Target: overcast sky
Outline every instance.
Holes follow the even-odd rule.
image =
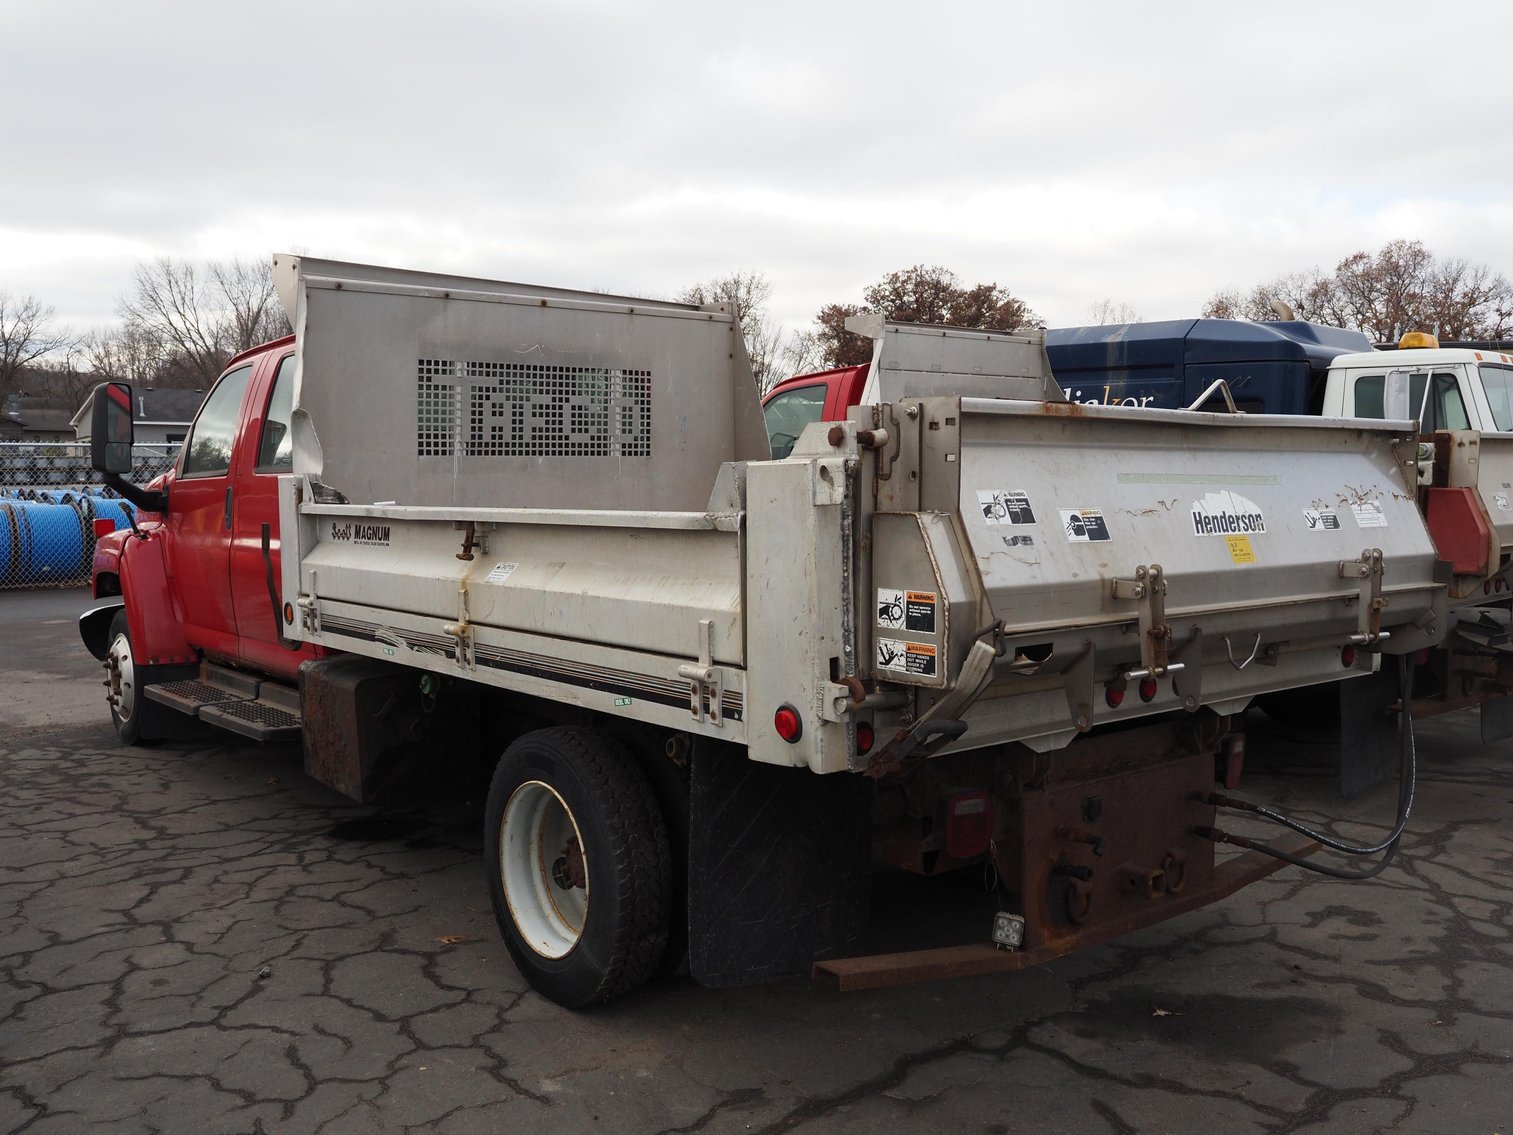
[[[110,321],[135,264],[149,258],[265,257],[276,251],[656,296],[733,269],[765,273],[774,286],[773,314],[795,329],[826,302],[852,302],[887,271],[924,262],[1009,288],[1053,326],[1083,323],[1097,300],[1129,305],[1147,319],[1192,316],[1213,292],[1336,261],[1401,236],[1513,276],[1513,150],[1507,62],[1497,56],[1509,9],[1494,3],[1012,3],[980,4],[674,3],[603,0],[199,3],[0,0],[6,162],[0,172],[0,289],[36,296],[79,330]]]

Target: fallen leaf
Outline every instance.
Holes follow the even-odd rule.
[[[434,941],[443,945],[453,945],[472,940],[470,935],[464,934],[452,934],[435,937]]]
[[[1152,1017],[1160,1017],[1180,1016],[1185,1015],[1179,1012],[1158,1008],[1153,1008]]]

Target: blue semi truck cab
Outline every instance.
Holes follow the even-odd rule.
[[[1227,380],[1238,409],[1251,413],[1314,414],[1321,412],[1328,367],[1336,356],[1373,350],[1373,344],[1364,334],[1303,321],[1257,322],[1203,318],[1048,330],[1045,345],[1053,372],[1071,402],[1173,408],[1190,407],[1217,378]],[[1224,404],[1215,397],[1205,408],[1222,409]]]

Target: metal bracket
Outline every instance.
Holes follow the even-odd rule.
[[[1359,581],[1360,593],[1358,613],[1358,631],[1348,639],[1353,644],[1370,646],[1390,638],[1390,633],[1381,631],[1382,612],[1390,603],[1381,593],[1384,570],[1382,549],[1365,549],[1357,561],[1340,561],[1339,576],[1343,579],[1355,579]]]
[[[923,744],[930,753],[965,732],[965,726],[960,724],[959,717],[976,699],[990,682],[995,655],[992,644],[979,640],[974,642],[962,667],[956,686],[914,722],[900,731],[871,755],[867,771],[874,776],[893,767],[914,753]]]
[[[442,629],[445,634],[454,638],[456,642],[455,660],[462,669],[476,669],[473,632],[468,609],[468,594],[465,586],[459,588],[459,620],[455,623],[445,624]]]
[[[319,613],[317,592],[318,572],[313,569],[310,571],[309,592],[300,594],[295,603],[300,612],[301,628],[305,635],[319,634]]]
[[[698,622],[699,660],[697,664],[680,664],[677,674],[690,682],[690,709],[693,720],[700,723],[707,722],[717,728],[723,727],[723,671],[713,664],[713,620],[701,618]]]
[[[1215,392],[1220,394],[1227,406],[1228,412],[1234,414],[1240,413],[1233,398],[1228,382],[1224,379],[1216,379],[1185,409],[1189,411],[1196,411],[1208,401]]]
[[[1173,629],[1166,623],[1165,602],[1167,588],[1163,570],[1159,564],[1137,566],[1133,579],[1114,579],[1113,584],[1113,598],[1137,601],[1141,644],[1142,668],[1129,670],[1122,675],[1126,681],[1151,676],[1160,677],[1183,668],[1183,663],[1171,663],[1169,656]]]

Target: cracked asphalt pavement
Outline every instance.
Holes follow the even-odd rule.
[[[1423,774],[1402,855],[1375,881],[1342,883],[1288,868],[1220,904],[1025,973],[845,996],[808,981],[716,992],[673,978],[599,1010],[570,1014],[529,991],[497,938],[479,863],[481,787],[465,779],[398,809],[361,808],[304,778],[297,747],[256,747],[209,734],[147,750],[116,744],[94,673],[66,616],[85,604],[79,594],[0,595],[0,629],[8,644],[0,705],[0,1128],[12,1132],[877,1132],[1416,1132],[1489,1134],[1513,1130],[1513,744],[1481,745],[1474,714],[1447,715],[1419,728]],[[1299,737],[1256,739],[1245,789],[1364,838],[1392,813],[1392,788],[1343,805]]]

